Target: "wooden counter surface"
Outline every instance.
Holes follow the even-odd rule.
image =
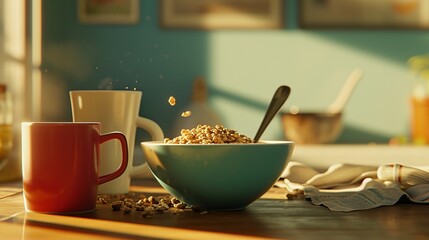
[[[282,189],[274,188],[260,199],[253,203],[243,210],[227,212],[199,212],[187,211],[176,214],[166,213],[155,214],[151,217],[142,217],[140,213],[136,212],[125,214],[120,211],[112,211],[110,204],[98,204],[95,211],[87,213],[72,215],[63,215],[43,214],[24,211],[21,183],[2,183],[0,187],[0,239],[77,239],[81,240],[112,239],[366,239],[429,239],[429,206],[403,203],[392,206],[346,213],[340,212],[333,212],[323,206],[315,206],[304,200],[286,200]],[[135,181],[131,190],[135,193],[149,195],[158,195],[167,193],[152,180],[145,179]]]

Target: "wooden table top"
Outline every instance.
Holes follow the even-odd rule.
[[[382,207],[370,210],[350,212],[334,212],[322,206],[316,206],[305,200],[285,200],[283,189],[273,188],[261,198],[244,209],[239,211],[221,212],[202,212],[186,211],[175,214],[165,212],[156,214],[150,217],[142,217],[140,213],[136,211],[126,214],[120,211],[113,211],[109,204],[98,204],[95,211],[87,213],[72,215],[60,215],[25,212],[23,203],[22,188],[20,183],[1,183],[0,188],[0,239],[69,239],[90,240],[103,239],[367,239],[429,239],[429,206],[424,205],[401,203],[394,206]],[[149,195],[167,194],[164,190],[151,179],[136,180],[131,189],[133,193]]]

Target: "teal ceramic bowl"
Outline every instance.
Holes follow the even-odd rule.
[[[157,180],[169,193],[187,204],[197,206],[206,210],[231,210],[244,208],[259,198],[273,186],[285,168],[293,152],[294,143],[290,141],[264,141],[254,144],[165,144],[161,142],[142,142],[141,145],[150,169]]]

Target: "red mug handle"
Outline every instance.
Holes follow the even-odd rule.
[[[125,135],[120,132],[112,132],[106,134],[100,135],[100,144],[113,139],[116,139],[120,141],[122,149],[122,160],[121,164],[118,169],[117,169],[113,172],[99,177],[98,182],[99,185],[105,183],[114,179],[122,175],[125,171],[127,167],[128,163],[128,148],[127,141]]]

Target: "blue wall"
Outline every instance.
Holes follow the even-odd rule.
[[[77,5],[75,0],[43,0],[43,82],[45,89],[55,89],[57,94],[44,94],[44,119],[49,120],[71,120],[68,90],[77,89],[134,89],[143,91],[141,114],[158,122],[168,136],[172,136],[173,124],[189,103],[193,80],[197,76],[204,76],[208,82],[210,98],[209,104],[221,116],[225,125],[250,136],[254,135],[274,91],[281,83],[292,86],[292,94],[283,110],[287,110],[291,105],[297,105],[304,109],[324,109],[335,97],[348,74],[357,66],[366,73],[348,104],[344,116],[346,127],[338,142],[351,143],[387,142],[390,137],[401,135],[407,136],[409,132],[409,97],[413,82],[405,62],[409,57],[426,53],[429,47],[429,35],[426,31],[364,30],[303,30],[298,27],[296,1],[285,1],[285,29],[269,30],[218,31],[170,30],[160,28],[158,20],[158,0],[141,0],[140,22],[135,25],[96,25],[79,23],[77,19]],[[283,133],[278,117],[267,130],[263,139],[283,139]],[[165,102],[171,94],[179,100],[177,106],[173,108]],[[147,138],[144,133],[139,133],[138,141]]]
[[[185,101],[178,101],[177,108],[171,108],[165,101],[172,94],[178,99],[184,99],[188,100],[192,85],[193,78],[198,75],[207,75],[206,62],[203,60],[207,58],[206,32],[162,31],[158,26],[157,1],[141,1],[141,21],[136,25],[92,25],[79,23],[77,19],[77,1],[72,0],[62,1],[43,1],[43,63],[42,70],[47,79],[54,78],[51,82],[61,82],[66,83],[66,90],[81,89],[106,89],[104,88],[138,90],[143,91],[141,114],[156,121],[167,131],[171,121],[178,113],[179,109],[185,105]],[[58,114],[59,117],[71,119],[71,114],[68,107],[66,111]],[[63,100],[68,103],[68,96],[66,91]]]

